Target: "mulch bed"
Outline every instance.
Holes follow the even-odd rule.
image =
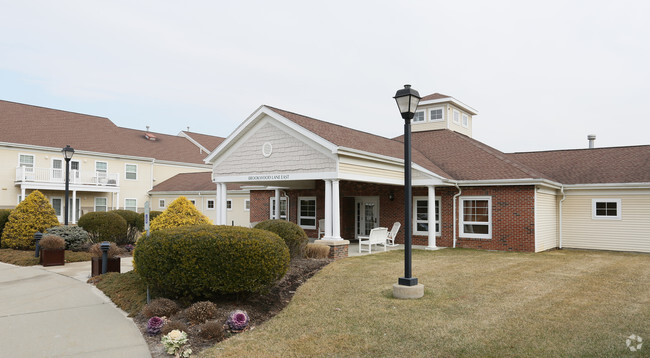
[[[272,288],[268,294],[240,299],[235,298],[212,300],[218,306],[218,316],[216,320],[225,324],[229,313],[237,309],[247,311],[250,320],[249,331],[254,329],[280,312],[291,300],[297,288],[321,269],[332,261],[331,259],[294,259],[285,277]],[[187,318],[183,310],[168,319],[176,321],[180,321],[188,325],[188,336],[193,355],[212,346],[218,341],[201,339],[199,325],[192,325]],[[149,347],[152,357],[156,358],[171,357],[164,350],[161,340],[162,335],[149,335],[146,331],[148,319],[141,313],[133,318]],[[226,333],[225,338],[229,337],[230,333]]]

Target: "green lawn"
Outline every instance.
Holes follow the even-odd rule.
[[[392,298],[392,286],[403,273],[403,250],[344,259],[329,265],[299,288],[293,300],[283,312],[263,325],[225,341],[204,352],[200,356],[251,357],[319,357],[325,356],[424,357],[440,356],[445,357],[650,357],[650,255],[641,254],[563,250],[534,254],[445,249],[438,251],[414,250],[413,255],[413,273],[425,286],[425,296],[417,300],[399,300]],[[646,342],[639,352],[628,351],[625,340],[631,333],[643,337]]]

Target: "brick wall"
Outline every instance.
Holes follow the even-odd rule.
[[[462,196],[492,196],[492,239],[479,239],[457,238],[457,247],[507,251],[520,251],[533,252],[535,247],[534,238],[534,186],[494,186],[490,187],[470,187],[462,188]],[[341,236],[345,239],[354,239],[355,220],[354,196],[375,196],[380,198],[379,225],[390,229],[395,221],[404,224],[404,187],[356,182],[340,181]],[[436,196],[441,197],[441,236],[436,238],[436,245],[442,247],[453,247],[453,196],[458,193],[455,187],[436,187]],[[316,181],[315,189],[305,190],[288,190],[290,221],[297,222],[297,197],[302,196],[317,196],[317,219],[324,219],[324,181]],[[251,191],[251,222],[266,220],[269,216],[269,198],[274,195],[274,191]],[[428,245],[428,236],[412,235],[413,245]],[[427,196],[428,192],[427,187],[413,187],[413,196]],[[404,243],[404,225],[396,237],[396,243]],[[306,230],[309,237],[315,238],[317,234],[316,230]],[[394,197],[392,201],[388,198],[391,191]],[[455,221],[460,222],[458,214]]]

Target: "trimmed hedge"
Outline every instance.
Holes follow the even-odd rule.
[[[270,231],[278,235],[284,240],[287,247],[289,248],[291,259],[304,257],[306,246],[309,240],[308,237],[303,229],[295,223],[284,220],[279,220],[269,220],[263,221],[254,226],[255,228]]]
[[[124,242],[117,242],[118,245],[132,244],[135,243],[138,235],[141,230],[139,230],[138,225],[140,215],[137,212],[129,210],[111,210],[110,212],[120,215],[127,223],[127,229],[125,234],[125,238]]]
[[[58,226],[52,227],[46,230],[47,235],[48,234],[62,237],[65,241],[66,245],[66,250],[77,251],[84,251],[87,245],[90,241],[90,235],[82,227],[76,226],[68,226],[62,225]]]
[[[193,300],[200,299],[208,299],[225,294],[244,294],[264,292],[285,275],[288,269],[290,260],[289,251],[281,238],[269,231],[239,227],[225,226],[201,225],[151,231],[150,237],[141,237],[134,252],[134,259],[138,274],[161,295],[167,297]]]
[[[48,228],[59,225],[55,211],[45,196],[40,191],[35,190],[13,210],[9,216],[2,233],[2,247],[24,250],[32,250],[35,248],[34,235],[37,231],[43,233]]]
[[[103,241],[120,242],[126,241],[125,237],[127,229],[127,222],[119,215],[112,212],[90,212],[83,215],[78,221],[78,225],[88,232],[90,235],[91,241],[95,243]]]

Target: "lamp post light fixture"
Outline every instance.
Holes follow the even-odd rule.
[[[405,194],[404,219],[405,223],[404,227],[405,237],[404,241],[405,249],[405,262],[404,277],[400,277],[397,284],[393,286],[393,295],[397,298],[419,298],[423,296],[424,290],[423,285],[418,284],[418,279],[412,276],[412,254],[411,250],[412,242],[412,216],[411,211],[412,207],[411,152],[411,121],[414,117],[418,105],[421,98],[418,92],[406,84],[403,89],[398,90],[394,98],[396,100],[399,110],[404,121],[404,188]]]
[[[65,192],[64,219],[64,223],[67,227],[68,223],[68,216],[69,194],[69,175],[70,161],[74,153],[74,149],[67,144],[62,150],[66,164],[65,181]]]

